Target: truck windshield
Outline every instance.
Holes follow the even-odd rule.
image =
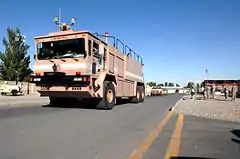
[[[46,42],[37,43],[37,47],[38,59],[41,60],[47,59],[66,58],[73,58],[80,57],[84,58],[86,57],[85,44],[85,39],[83,38],[79,38],[77,39],[72,39],[56,41]]]

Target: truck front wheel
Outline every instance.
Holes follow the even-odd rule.
[[[97,108],[102,109],[107,109],[109,110],[113,108],[115,104],[116,98],[116,93],[115,88],[112,82],[106,81],[104,83],[103,97],[102,100],[100,100],[97,106]]]

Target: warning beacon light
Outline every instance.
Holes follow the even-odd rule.
[[[71,18],[70,25],[73,26],[75,24],[76,20],[75,18]]]
[[[54,21],[56,25],[59,25],[59,20],[58,16],[54,16]]]
[[[105,42],[108,43],[108,32],[105,32]]]

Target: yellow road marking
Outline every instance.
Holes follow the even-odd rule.
[[[170,144],[167,150],[167,152],[165,156],[165,159],[170,159],[172,157],[177,157],[179,153],[179,149],[181,140],[181,135],[182,131],[183,121],[184,117],[183,114],[180,114],[177,121],[173,134],[171,139]]]
[[[150,134],[146,139],[142,141],[137,149],[130,155],[129,159],[141,159],[150,146],[156,138],[163,128],[167,122],[170,118],[172,114],[172,112],[169,112],[166,116],[160,123]]]

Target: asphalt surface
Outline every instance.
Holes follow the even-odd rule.
[[[151,131],[155,128],[168,112],[169,107],[175,104],[181,97],[181,95],[168,95],[170,96],[158,97],[151,97],[146,99],[144,103],[138,104],[124,104],[116,106],[113,110],[101,110],[74,108],[62,108],[36,107],[17,108],[5,109],[0,109],[0,158],[3,159],[77,159],[120,159],[127,158],[138,146],[142,140],[148,136]]]
[[[178,135],[174,135],[174,131],[179,123],[177,123],[179,115],[174,114],[168,122],[164,127],[158,137],[154,141],[148,149],[143,158],[144,159],[193,159],[240,159],[240,124],[209,119],[194,116],[186,115],[183,116],[183,120],[182,129],[181,133],[176,131]],[[169,157],[165,157],[167,153],[170,153]],[[174,155],[174,151],[177,151],[177,155]],[[172,140],[173,146],[170,146]],[[179,147],[176,146],[180,143]],[[169,147],[171,148],[169,152]]]

